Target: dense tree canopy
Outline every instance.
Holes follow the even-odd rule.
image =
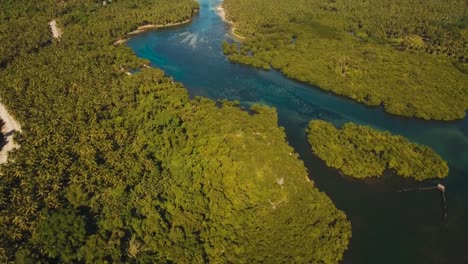
[[[280,70],[287,76],[348,97],[371,106],[382,105],[388,113],[426,119],[449,120],[463,118],[468,107],[468,27],[468,9],[465,0],[440,1],[436,0],[419,0],[415,1],[399,0],[331,0],[327,1],[315,0],[224,0],[223,5],[226,10],[227,19],[233,22],[238,34],[245,36],[240,47],[238,43],[224,44],[224,51],[231,61],[242,63],[265,69],[275,68]]]
[[[337,209],[326,195],[318,191],[309,180],[304,165],[286,142],[284,131],[277,126],[277,117],[274,109],[257,105],[252,107],[252,114],[240,109],[235,102],[216,102],[203,98],[190,99],[185,88],[157,69],[141,69],[130,77],[125,74],[126,70],[140,68],[146,61],[136,58],[128,47],[111,45],[119,37],[145,23],[162,24],[183,21],[192,16],[198,7],[192,0],[123,1],[115,0],[103,6],[101,1],[32,1],[1,1],[1,40],[0,99],[22,124],[22,133],[14,136],[20,146],[9,155],[10,162],[0,166],[0,261],[23,263],[124,263],[338,263],[348,245],[351,229],[344,213]],[[59,40],[52,40],[46,23],[55,17],[64,34]],[[25,20],[30,21],[28,27],[17,27]]]
[[[314,153],[319,157],[326,162],[327,166],[333,167],[339,169],[343,174],[358,178],[381,176],[385,169],[393,169],[398,175],[409,178],[413,178],[419,181],[431,178],[442,178],[447,176],[449,169],[447,163],[429,147],[409,142],[408,140],[401,136],[394,136],[387,132],[382,132],[366,126],[361,126],[351,123],[344,124],[341,129],[337,129],[333,124],[320,120],[314,120],[309,123],[308,132],[308,138]]]

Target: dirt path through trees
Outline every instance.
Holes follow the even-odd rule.
[[[0,164],[5,163],[7,160],[8,156],[8,152],[13,149],[18,147],[18,146],[13,140],[14,131],[15,132],[21,132],[21,128],[19,124],[8,112],[4,105],[0,103],[0,118],[3,120],[5,124],[3,128],[2,132],[6,137],[6,143],[3,147],[0,152]]]

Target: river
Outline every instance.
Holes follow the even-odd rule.
[[[468,119],[450,122],[436,122],[398,117],[387,114],[379,107],[367,107],[348,99],[323,91],[318,88],[288,79],[276,71],[265,71],[230,63],[223,54],[221,44],[223,40],[234,41],[228,25],[217,15],[216,7],[220,4],[220,0],[199,0],[201,9],[191,23],[182,26],[145,32],[132,37],[127,43],[137,56],[151,60],[152,65],[162,69],[175,80],[184,84],[191,96],[203,96],[215,99],[239,100],[245,108],[256,102],[277,108],[279,125],[285,128],[289,144],[294,147],[309,170],[310,177],[321,191],[327,193],[338,207],[346,213],[352,223],[353,235],[349,248],[345,253],[343,263],[468,263]],[[306,138],[305,129],[310,119],[323,119],[338,125],[351,121],[407,137],[412,141],[429,145],[449,163],[450,173],[446,179],[420,182],[404,179],[388,172],[381,178],[362,181],[342,176],[335,170],[326,167],[323,162],[312,154]],[[446,186],[447,208],[443,208],[441,193],[435,190],[399,192],[399,190],[433,186],[440,182]]]

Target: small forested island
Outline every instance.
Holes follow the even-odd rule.
[[[100,1],[66,0],[20,1],[0,1],[0,100],[22,125],[22,132],[14,137],[20,147],[9,154],[9,162],[0,165],[0,263],[339,263],[351,237],[351,226],[344,213],[336,208],[329,198],[314,187],[303,164],[286,141],[284,131],[278,127],[276,110],[255,104],[249,112],[240,109],[236,102],[217,102],[201,97],[190,99],[185,88],[157,69],[141,67],[149,62],[137,58],[127,46],[112,44],[142,25],[169,25],[190,19],[197,11],[198,5],[194,0]],[[53,36],[49,24],[55,28]]]
[[[429,147],[409,142],[407,139],[401,136],[394,136],[387,132],[379,131],[367,126],[363,126],[352,123],[346,123],[339,130],[331,123],[321,120],[314,120],[309,123],[307,132],[308,134],[308,139],[313,151],[318,157],[325,161],[327,166],[339,169],[345,175],[357,178],[363,178],[381,176],[385,169],[394,170],[397,174],[406,178],[412,178],[418,181],[433,178],[443,178],[447,176],[449,171],[447,163],[436,153]]]
[[[265,69],[275,68],[279,70],[289,77],[353,99],[359,102],[372,106],[382,105],[387,112],[398,115],[438,120],[450,120],[463,118],[468,107],[468,20],[466,0],[419,0],[415,1],[399,0],[333,0],[328,1],[316,0],[225,0],[223,4],[227,20],[231,22],[236,30],[236,35],[243,35],[242,43],[224,43],[224,51],[231,61],[251,65]]]

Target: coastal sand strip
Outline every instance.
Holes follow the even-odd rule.
[[[127,36],[138,34],[144,32],[148,30],[155,29],[170,27],[181,25],[188,23],[192,20],[190,19],[184,21],[175,23],[170,23],[163,25],[158,25],[150,24],[141,26],[136,29],[136,30],[126,33],[126,37]],[[116,45],[119,45],[124,43],[129,39],[127,38],[123,38],[119,39],[112,44]]]
[[[233,22],[226,19],[226,14],[224,8],[220,5],[216,8],[218,16],[220,16],[224,22],[230,25],[231,27],[231,34],[239,39],[244,39],[246,38],[235,33],[236,27],[235,29],[234,24]]]
[[[139,27],[135,30],[128,33],[127,34],[127,35],[131,35],[138,34],[147,30],[154,29],[165,28],[172,27],[185,24],[190,22],[192,20],[190,19],[184,21],[175,23],[170,23],[162,25],[156,25],[152,24],[144,25]]]

